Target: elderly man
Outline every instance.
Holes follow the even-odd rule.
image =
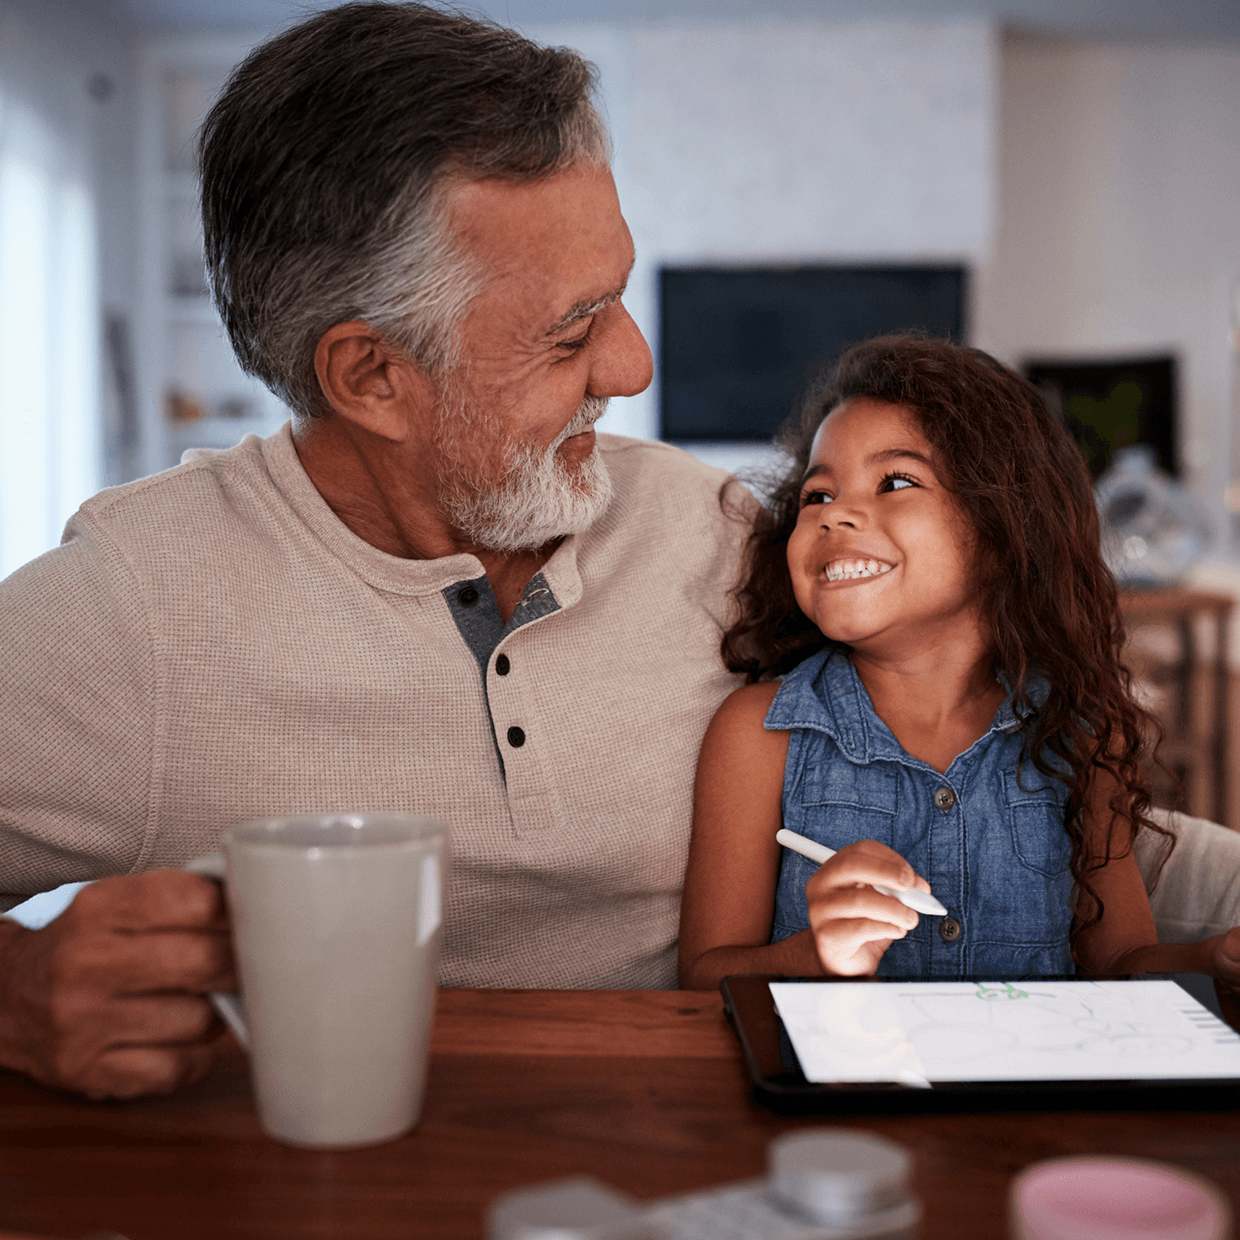
[[[447,904],[443,982],[452,985],[655,987],[674,985],[674,943],[696,753],[708,719],[732,686],[717,653],[742,530],[719,509],[721,476],[666,446],[597,436],[592,428],[611,396],[639,392],[650,381],[650,352],[620,300],[634,255],[607,168],[607,136],[589,99],[590,69],[572,52],[539,48],[508,31],[417,5],[351,4],[314,18],[261,47],[238,70],[205,124],[202,148],[204,228],[215,298],[241,363],[284,397],[294,412],[292,428],[93,498],[70,523],[63,544],[0,585],[0,909],[62,882],[98,878],[54,924],[37,932],[0,919],[0,1067],[100,1097],[169,1089],[206,1071],[222,1032],[203,995],[234,984],[222,898],[213,884],[171,867],[214,848],[224,827],[249,817],[340,809],[434,813],[451,824],[455,874]],[[1205,907],[1183,918],[1184,894],[1215,872],[1198,848],[1164,896],[1160,929],[1188,941],[1233,924],[1240,865],[1224,871]]]
[[[261,46],[236,72],[203,127],[201,154],[206,251],[215,298],[239,359],[293,408],[292,427],[95,497],[71,520],[63,544],[0,586],[0,884],[6,907],[61,882],[99,878],[56,923],[39,932],[0,922],[0,1065],[101,1097],[167,1089],[206,1070],[220,1033],[203,993],[233,984],[221,900],[213,884],[171,868],[216,847],[221,830],[241,818],[314,811],[395,810],[435,814],[451,824],[454,860],[441,980],[450,985],[657,987],[674,985],[676,916],[689,826],[691,774],[704,725],[732,684],[717,653],[741,532],[719,509],[720,475],[667,446],[595,435],[608,398],[640,392],[652,378],[649,349],[621,301],[634,253],[609,172],[607,135],[590,101],[591,70],[574,52],[539,48],[511,32],[418,5],[350,4],[318,16]]]

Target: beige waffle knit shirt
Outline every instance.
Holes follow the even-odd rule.
[[[246,818],[309,812],[385,810],[434,814],[449,823],[453,861],[441,981],[450,986],[645,988],[674,986],[678,904],[690,826],[692,777],[700,740],[714,710],[736,681],[721,668],[718,646],[743,529],[719,510],[721,475],[668,445],[598,436],[615,484],[615,500],[591,532],[566,539],[542,570],[559,608],[505,636],[483,672],[452,617],[445,589],[483,572],[473,555],[418,561],[391,557],[354,536],[332,513],[301,467],[287,426],[272,437],[195,458],[165,473],[98,494],[71,519],[62,545],[0,582],[0,909],[64,882],[176,865],[216,848],[222,830]],[[525,733],[519,749],[506,743],[511,726]],[[511,670],[496,674],[501,652]]]

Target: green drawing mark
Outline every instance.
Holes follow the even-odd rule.
[[[1029,992],[1017,988],[1010,983],[1003,983],[999,985],[992,986],[982,983],[977,983],[977,990],[976,997],[983,1000],[1012,999],[1021,999],[1029,997]]]

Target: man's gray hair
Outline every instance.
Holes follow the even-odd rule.
[[[606,128],[591,100],[596,70],[571,49],[542,47],[503,27],[417,3],[349,3],[323,13],[262,44],[237,67],[203,124],[199,148],[206,264],[215,302],[241,365],[304,416],[328,412],[313,366],[317,342],[333,324],[360,319],[433,374],[454,363],[459,327],[472,299],[484,288],[489,274],[455,241],[448,224],[447,192],[454,184],[490,176],[521,180],[551,176],[581,161],[605,165],[611,154]]]

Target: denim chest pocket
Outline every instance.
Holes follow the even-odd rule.
[[[898,778],[895,771],[875,765],[858,766],[844,761],[807,763],[801,786],[800,805],[809,834],[837,848],[862,839],[873,839],[892,846],[898,807]]]
[[[1070,869],[1071,843],[1064,826],[1063,807],[1067,790],[1035,770],[1027,769],[1020,772],[1005,771],[1003,775],[1007,817],[1014,851],[1022,864],[1032,871],[1048,876],[1062,875]]]

